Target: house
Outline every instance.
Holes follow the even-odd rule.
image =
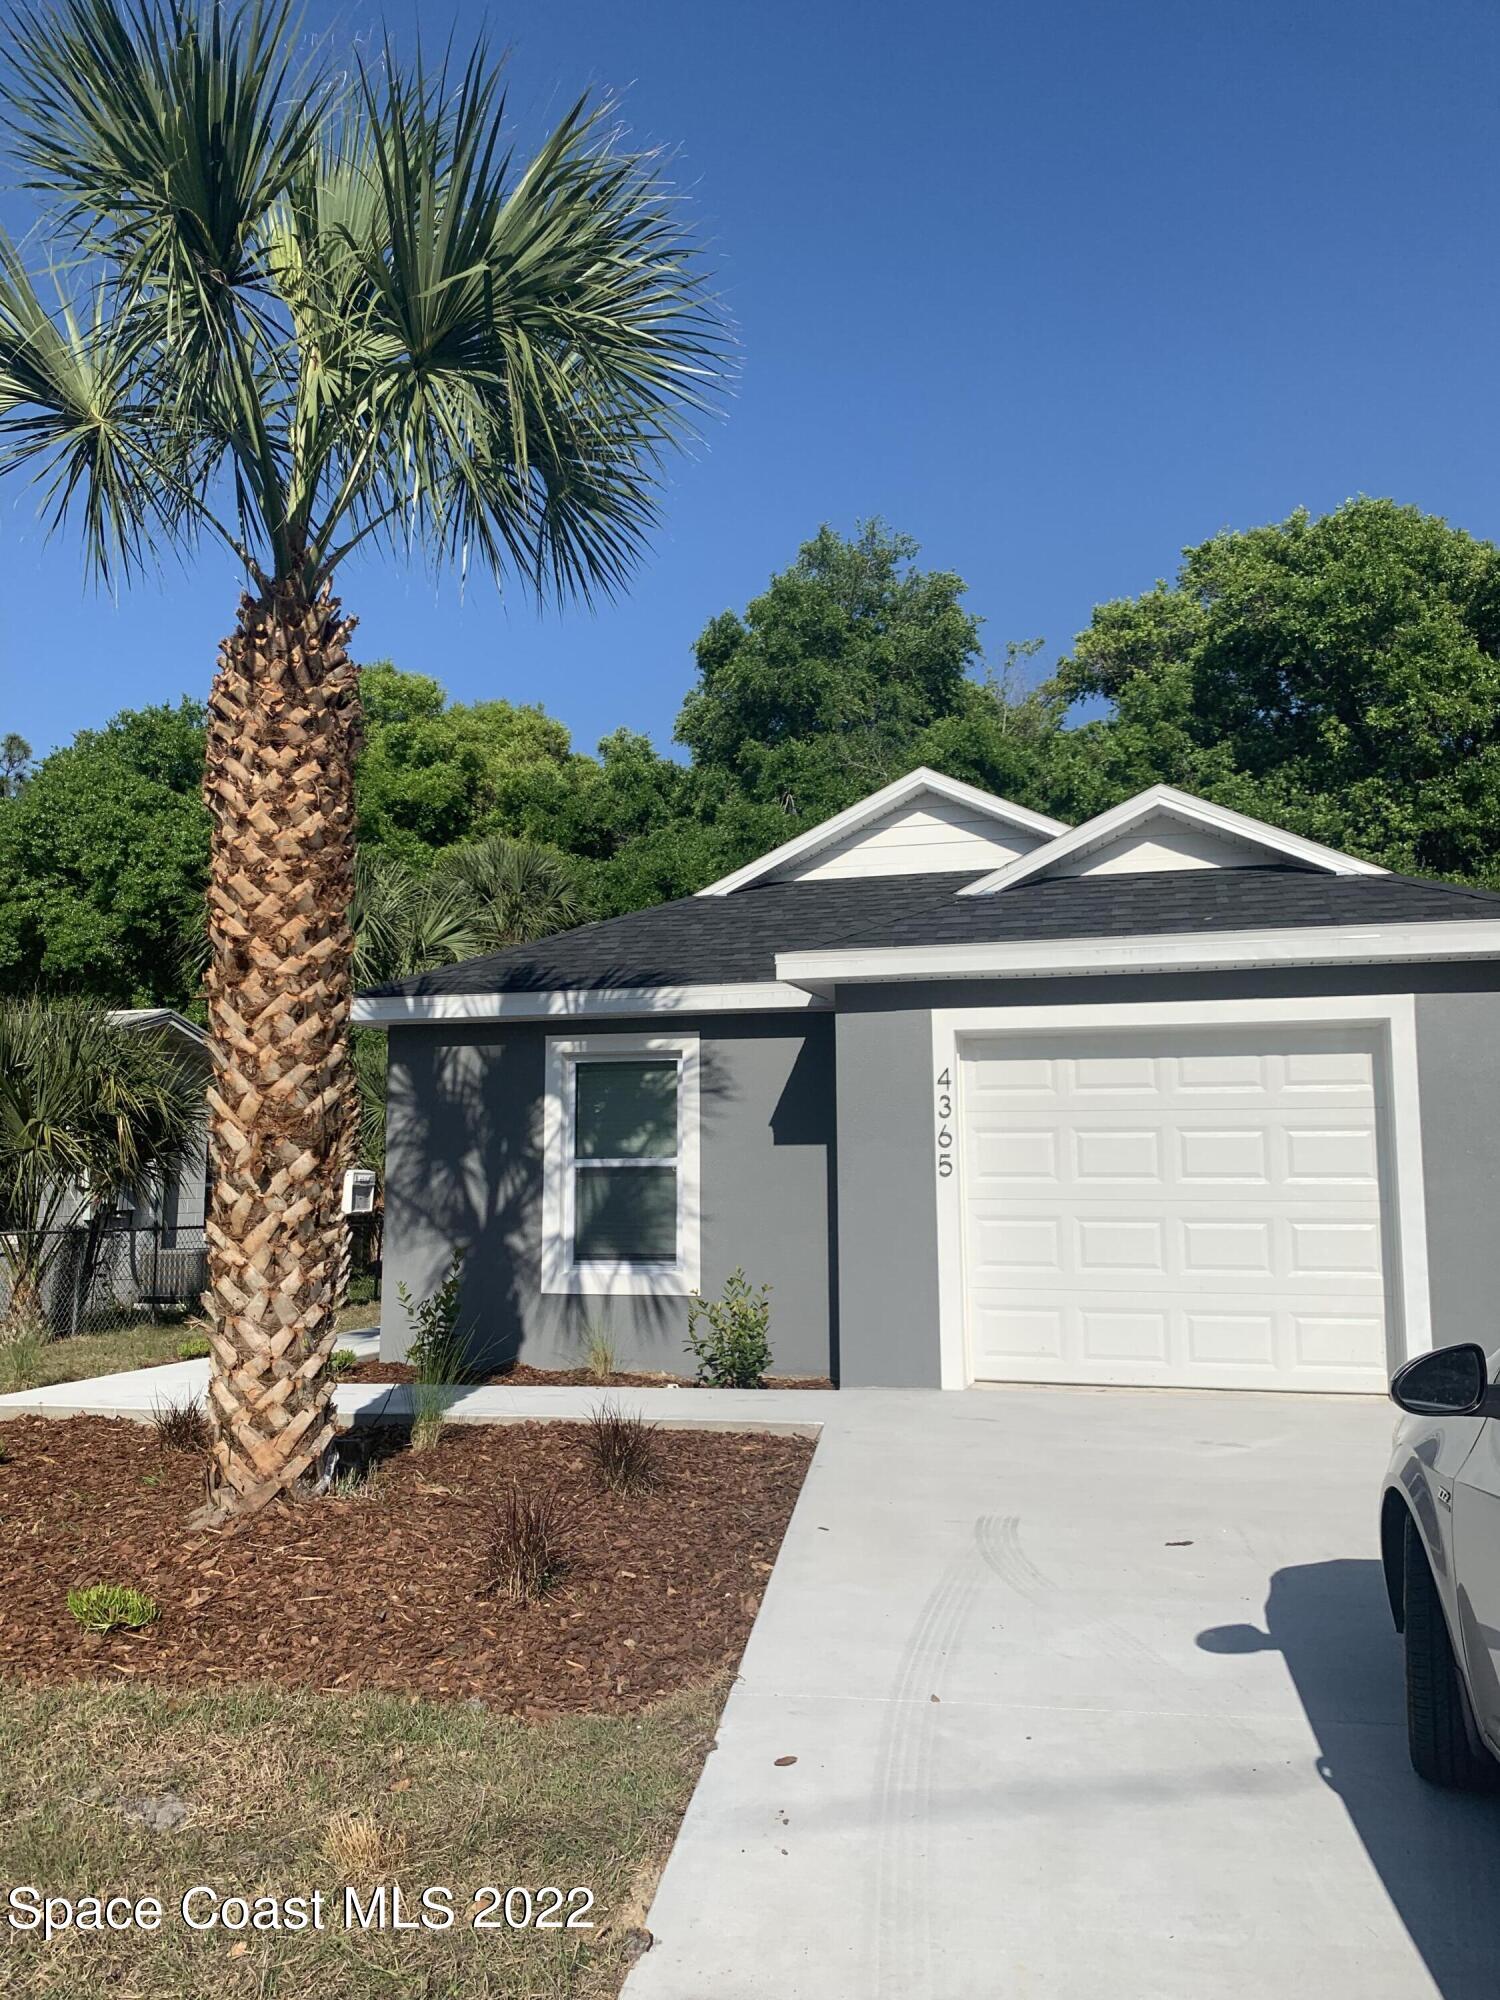
[[[831,1372],[844,1385],[1025,1381],[1381,1392],[1393,1365],[1435,1343],[1492,1336],[1500,1291],[1500,896],[1399,875],[1162,785],[1073,828],[921,769],[692,897],[379,988],[358,999],[355,1019],[390,1031],[383,1354],[399,1356],[408,1338],[395,1283],[431,1290],[455,1245],[465,1250],[465,1301],[490,1355],[564,1366],[601,1327],[625,1366],[681,1368],[688,1293],[717,1291],[733,1266],[773,1287],[772,1339],[779,1373]]]
[[[174,1009],[157,1007],[112,1010],[108,1017],[112,1024],[141,1033],[156,1033],[171,1038],[180,1051],[182,1061],[201,1077],[205,1101],[202,1127],[182,1161],[161,1187],[142,1192],[127,1211],[133,1227],[144,1229],[160,1228],[170,1248],[180,1235],[192,1236],[199,1251],[207,1212],[207,1090],[213,1072],[207,1032]]]

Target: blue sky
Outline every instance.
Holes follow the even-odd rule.
[[[584,86],[618,94],[636,140],[674,146],[742,340],[742,374],[727,419],[673,475],[658,545],[624,603],[537,619],[521,598],[360,561],[343,573],[344,602],[361,617],[357,652],[438,675],[456,696],[539,700],[570,725],[581,748],[625,722],[665,746],[692,672],[691,642],[711,614],[742,605],[825,519],[843,528],[877,512],[922,541],[925,561],[962,573],[990,644],[1043,635],[1052,660],[1102,599],[1147,588],[1189,542],[1365,492],[1417,503],[1480,535],[1500,535],[1496,94],[1500,9],[1468,0],[1259,0],[1248,8],[1190,0],[1042,0],[896,5],[893,0],[563,1],[525,10],[423,0],[424,34],[487,32],[512,48],[511,96],[523,134],[535,135]],[[29,494],[0,494],[0,729],[19,728],[40,751],[128,705],[205,693],[238,584],[217,552],[111,603],[84,589],[73,545],[43,542]],[[309,23],[369,35],[382,15],[362,0],[310,0]],[[409,40],[417,8],[392,0],[385,17]]]

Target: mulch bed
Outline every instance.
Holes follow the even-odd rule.
[[[0,1427],[0,1676],[37,1682],[119,1677],[195,1686],[264,1680],[333,1692],[372,1686],[440,1698],[473,1698],[517,1713],[634,1709],[738,1661],[811,1455],[812,1443],[800,1437],[664,1430],[656,1435],[663,1483],[648,1493],[623,1497],[598,1490],[583,1447],[584,1427],[558,1424],[447,1427],[434,1450],[417,1456],[383,1433],[370,1495],[303,1499],[227,1533],[184,1536],[180,1523],[203,1498],[201,1461],[161,1447],[151,1428],[120,1419],[14,1419]],[[563,1526],[568,1568],[542,1601],[518,1607],[485,1590],[486,1550],[514,1480],[527,1492],[550,1487]],[[88,1634],[66,1609],[67,1589],[98,1582],[134,1585],[157,1600],[161,1617],[140,1634]]]
[[[575,1386],[590,1387],[699,1388],[705,1386],[691,1379],[663,1373],[615,1372],[600,1377],[586,1368],[566,1370],[547,1370],[516,1362],[471,1379],[475,1383],[515,1386]],[[339,1376],[339,1382],[409,1384],[415,1380],[415,1371],[407,1363],[382,1361],[373,1357],[363,1360]],[[831,1390],[833,1385],[829,1377],[765,1377],[761,1386],[766,1389]]]

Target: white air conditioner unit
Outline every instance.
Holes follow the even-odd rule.
[[[362,1216],[374,1212],[377,1178],[375,1171],[364,1168],[353,1168],[346,1171],[343,1178],[342,1211],[346,1216]]]

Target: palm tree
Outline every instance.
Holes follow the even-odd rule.
[[[86,1229],[89,1252],[97,1253],[95,1233],[123,1200],[159,1189],[202,1129],[202,1080],[165,1037],[114,1023],[107,1014],[79,1000],[6,999],[0,1001],[0,1263],[7,1279],[0,1334],[44,1323],[49,1280],[61,1255],[74,1246],[77,1227]]]
[[[77,522],[95,575],[131,574],[164,547],[186,554],[208,539],[231,551],[246,584],[210,693],[205,791],[213,820],[206,995],[215,1054],[209,1254],[218,1494],[203,1520],[254,1510],[307,1474],[332,1436],[328,1369],[348,1241],[338,1204],[356,1099],[348,1052],[358,686],[334,578],[364,544],[519,578],[540,599],[588,598],[624,584],[652,523],[660,464],[712,395],[723,346],[681,218],[649,160],[623,151],[588,104],[575,106],[527,163],[507,143],[497,68],[482,47],[455,75],[398,63],[387,47],[376,68],[295,67],[287,0],[59,0],[17,16],[6,66],[7,145],[45,214],[45,243],[70,292],[49,306],[18,248],[0,239],[0,467],[38,480],[50,523]]]
[[[575,879],[563,856],[539,844],[496,833],[446,849],[437,859],[432,875],[438,884],[454,886],[472,912],[484,952],[534,940],[579,923],[582,911]]]

